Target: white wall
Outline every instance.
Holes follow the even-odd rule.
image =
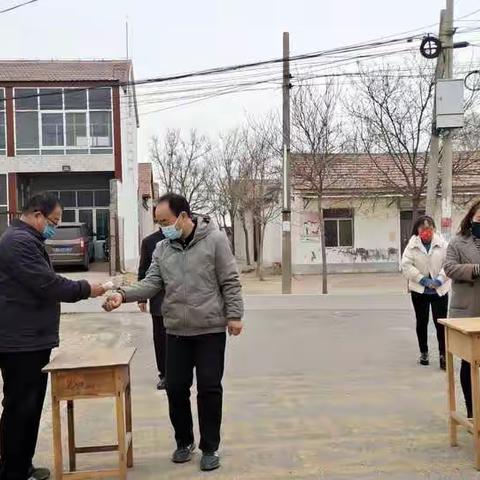
[[[138,200],[139,210],[139,224],[140,232],[139,230],[140,239],[141,240],[155,231],[155,225],[153,221],[153,203],[151,198],[147,202],[148,209],[145,209],[143,205],[144,202],[140,195]]]
[[[138,264],[139,250],[139,233],[138,192],[138,173],[137,150],[137,130],[135,114],[132,101],[132,97],[124,94],[123,89],[120,89],[121,116],[122,158],[123,179],[118,188],[118,213],[119,217],[123,218],[124,230],[124,251],[125,267],[129,270],[136,270]]]

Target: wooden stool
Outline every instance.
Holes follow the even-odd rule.
[[[480,355],[480,318],[453,318],[438,321],[445,326],[447,375],[448,389],[449,415],[449,424],[450,442],[451,446],[457,446],[457,429],[458,425],[464,426],[469,432],[473,434],[475,454],[475,466],[480,471],[480,398],[479,377]],[[467,361],[471,364],[471,375],[473,410],[473,419],[470,419],[456,411],[455,377],[453,355]]]
[[[121,350],[99,350],[76,352],[61,351],[42,371],[51,373],[54,461],[54,468],[55,480],[66,478],[76,479],[99,478],[117,476],[122,480],[127,479],[127,469],[133,466],[132,418],[130,372],[130,363],[135,351],[134,347]],[[118,444],[114,445],[77,447],[75,441],[74,410],[74,400],[81,399],[91,399],[113,397],[116,401],[116,412]],[[82,453],[107,452],[118,451],[119,457],[119,469],[76,471],[76,454]],[[69,468],[69,472],[63,472],[62,440],[60,406],[61,401],[67,401]]]

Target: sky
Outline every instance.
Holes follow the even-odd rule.
[[[388,36],[437,23],[440,9],[445,7],[445,0],[201,0],[39,0],[35,3],[0,15],[0,59],[117,59],[126,57],[125,22],[129,23],[129,55],[133,62],[136,79],[171,75],[178,73],[280,57],[282,53],[282,32],[290,31],[291,55],[328,49]],[[281,106],[281,90],[263,90],[228,95],[152,114],[147,112],[166,106],[140,102],[140,127],[138,141],[139,161],[148,161],[148,145],[152,135],[162,135],[167,128],[178,128],[186,131],[195,128],[211,136],[241,124],[247,115],[254,117]],[[455,0],[455,19],[480,9],[479,0]],[[480,48],[470,48],[458,53],[458,58],[480,60]],[[480,26],[480,11],[458,26]],[[19,3],[24,0],[0,0],[0,10]],[[480,45],[480,32],[469,34],[470,39]],[[435,32],[436,26],[425,30]]]

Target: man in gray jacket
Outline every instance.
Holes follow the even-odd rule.
[[[206,218],[193,218],[187,200],[180,195],[168,194],[158,199],[157,218],[166,239],[159,243],[154,252],[151,265],[144,279],[109,296],[103,307],[109,312],[125,302],[145,301],[165,289],[162,312],[167,333],[167,357],[166,384],[170,416],[175,432],[177,447],[172,457],[172,462],[181,463],[190,461],[195,448],[190,400],[190,392],[195,368],[198,394],[197,398],[200,433],[200,448],[203,453],[200,468],[204,471],[214,470],[220,466],[217,450],[219,446],[223,395],[222,383],[227,328],[230,335],[238,335],[242,332],[243,303],[237,266],[226,235],[220,231]]]

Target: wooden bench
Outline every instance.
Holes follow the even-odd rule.
[[[66,478],[78,480],[90,478],[100,478],[116,476],[122,480],[127,479],[127,469],[133,466],[132,410],[131,401],[130,363],[135,352],[134,348],[112,350],[108,349],[86,350],[79,352],[60,351],[50,363],[44,368],[44,372],[50,372],[51,378],[53,430],[54,464],[55,480],[60,480]],[[91,399],[115,397],[118,444],[98,446],[77,446],[75,440],[74,401],[80,399]],[[76,454],[119,451],[119,469],[80,471],[76,469]],[[62,401],[67,401],[69,471],[64,473],[63,466],[62,433],[60,407]]]
[[[439,322],[445,326],[447,377],[448,389],[449,423],[450,442],[451,446],[457,446],[457,432],[459,424],[464,426],[473,436],[475,455],[475,466],[480,471],[480,398],[479,377],[480,355],[480,318],[453,318],[439,320]],[[471,363],[471,375],[473,410],[473,418],[470,419],[457,411],[456,402],[455,377],[454,363],[453,356],[458,357]]]

